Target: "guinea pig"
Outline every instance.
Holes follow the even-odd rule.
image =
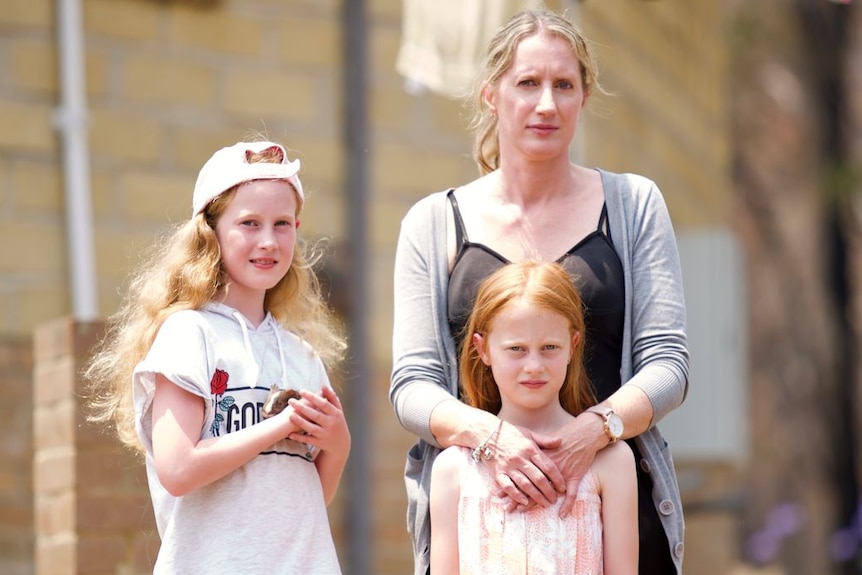
[[[296,389],[283,389],[273,384],[266,398],[262,407],[261,414],[263,418],[269,418],[281,412],[288,404],[290,398],[300,399],[302,397]]]

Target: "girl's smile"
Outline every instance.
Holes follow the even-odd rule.
[[[216,224],[216,233],[221,251],[224,272],[227,276],[228,287],[223,302],[239,310],[254,323],[263,319],[263,301],[267,290],[275,286],[286,274],[292,262],[296,241],[296,232],[299,222],[296,218],[297,198],[292,186],[285,180],[256,180],[240,185]]]

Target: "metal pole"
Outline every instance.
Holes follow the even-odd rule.
[[[90,192],[90,175],[85,86],[82,9],[80,0],[57,0],[58,57],[60,76],[61,103],[54,116],[55,125],[61,133],[64,171],[67,223],[67,238],[69,254],[69,271],[71,278],[73,313],[75,318],[82,321],[91,321],[98,317],[97,293],[95,277],[95,252],[93,242],[92,210]]]
[[[347,398],[345,409],[352,436],[352,448],[346,471],[346,481],[341,483],[346,489],[346,531],[348,546],[345,572],[354,575],[367,575],[371,573],[371,510],[370,465],[368,399],[371,395],[370,371],[368,347],[368,294],[369,268],[367,222],[367,168],[368,164],[367,107],[367,31],[364,0],[342,0],[343,59],[343,89],[342,93],[346,166],[344,188],[346,196],[349,247],[347,276],[351,286],[347,288],[349,309],[349,338],[348,371],[345,389]]]

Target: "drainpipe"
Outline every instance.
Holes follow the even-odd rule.
[[[97,319],[98,309],[95,275],[89,158],[83,41],[83,25],[81,0],[57,0],[58,45],[61,106],[55,111],[54,122],[62,137],[63,168],[64,172],[67,226],[67,241],[69,253],[69,271],[71,279],[73,317],[84,322]]]
[[[349,251],[347,276],[350,280],[348,306],[349,353],[346,390],[345,414],[351,427],[352,444],[342,488],[347,490],[345,517],[347,540],[347,564],[352,575],[367,575],[371,573],[371,536],[374,523],[371,519],[370,451],[369,446],[370,427],[369,398],[374,396],[370,380],[368,301],[369,264],[368,243],[368,188],[367,67],[367,30],[365,0],[341,0],[343,74],[342,107],[345,166],[344,188],[346,199]]]

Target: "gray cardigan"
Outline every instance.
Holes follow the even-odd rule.
[[[685,332],[686,318],[681,271],[675,237],[665,202],[657,186],[646,178],[631,174],[617,174],[600,170],[613,242],[624,269],[626,299],[621,374],[624,385],[636,385],[646,393],[655,413],[650,429],[635,439],[654,483],[653,498],[665,529],[678,573],[682,571],[684,524],[681,501],[669,448],[655,424],[684,401],[688,385],[689,357]],[[440,191],[417,202],[403,218],[396,253],[394,275],[393,366],[389,396],[400,424],[420,439],[409,451],[404,475],[408,498],[407,526],[413,540],[415,575],[425,575],[428,566],[430,538],[428,498],[432,464],[440,449],[430,429],[430,414],[439,403],[456,396],[458,384],[456,348],[447,320],[448,260],[446,234],[447,216],[446,191]]]

